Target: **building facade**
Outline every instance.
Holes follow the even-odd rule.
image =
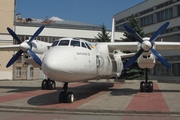
[[[119,13],[114,15],[115,21],[116,26],[115,24],[116,31],[121,31],[121,32],[125,31],[122,25],[128,21],[132,14],[138,19],[139,19],[141,27],[143,28],[146,37],[151,37],[156,30],[163,24],[169,20],[170,24],[163,34],[158,37],[157,41],[180,42],[180,0],[156,0],[158,1],[150,0],[145,0],[145,1],[137,5],[130,8]],[[165,57],[169,62],[171,64],[171,68],[169,69],[164,66],[158,62],[155,67],[155,68],[151,70],[152,78],[153,79],[174,79],[176,80],[179,76],[180,78],[180,51],[166,51],[165,56],[167,57]],[[168,55],[172,54],[171,55],[171,56]]]
[[[15,5],[14,0],[0,0],[0,14],[1,18],[0,23],[0,45],[12,45],[13,43],[12,37],[11,37],[7,31],[6,27],[12,27],[10,28],[14,29],[14,11]],[[6,68],[6,65],[10,58],[12,57],[13,53],[14,52],[4,51],[0,51],[0,58],[1,56],[0,63],[0,79],[12,79],[12,73],[13,67]]]

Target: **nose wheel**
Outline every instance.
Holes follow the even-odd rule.
[[[146,78],[145,83],[143,80],[140,84],[140,92],[153,92],[153,82],[152,81],[148,81],[148,70],[146,67],[145,72],[146,72],[145,75],[145,80]]]
[[[74,101],[74,94],[71,92],[67,92],[68,87],[68,83],[64,83],[63,88],[64,91],[61,91],[59,95],[59,103],[73,103]]]
[[[56,89],[56,84],[54,80],[46,79],[45,78],[42,82],[41,86],[42,90],[52,90]]]

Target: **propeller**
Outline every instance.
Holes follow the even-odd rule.
[[[153,43],[156,38],[161,34],[162,34],[167,27],[168,27],[169,23],[170,22],[167,22],[163,24],[152,36],[149,40],[150,41],[144,41],[137,32],[132,29],[132,28],[125,24],[123,26],[127,31],[130,35],[132,35],[136,40],[137,38],[137,41],[141,43],[141,47],[139,51],[132,57],[127,61],[124,67],[125,68],[127,68],[131,66],[138,58],[143,52],[146,52],[151,51],[156,58],[164,65],[169,68],[172,66],[167,62],[165,58],[159,54],[156,50],[153,49],[153,45],[154,45]]]
[[[41,65],[41,61],[39,57],[31,50],[31,43],[34,39],[36,37],[41,33],[44,28],[44,26],[41,26],[33,35],[30,39],[30,40],[26,42],[27,41],[23,42],[21,41],[13,30],[8,27],[7,30],[12,37],[18,42],[19,45],[20,43],[20,49],[9,61],[6,66],[6,68],[7,68],[13,64],[22,54],[25,50],[40,67]]]

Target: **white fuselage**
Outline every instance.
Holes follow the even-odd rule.
[[[69,46],[54,46],[49,49],[45,54],[42,60],[42,65],[41,67],[46,76],[51,79],[54,80],[62,82],[73,82],[86,80],[97,79],[109,78],[116,75],[116,74],[117,73],[112,71],[112,62],[109,56],[109,53],[104,52],[99,50],[98,47],[94,46],[91,50],[87,48],[75,46],[71,46],[67,45]]]

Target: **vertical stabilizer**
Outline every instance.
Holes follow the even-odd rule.
[[[112,25],[111,38],[111,42],[114,42],[115,37],[114,39],[115,35],[115,18],[113,17],[112,21]]]

